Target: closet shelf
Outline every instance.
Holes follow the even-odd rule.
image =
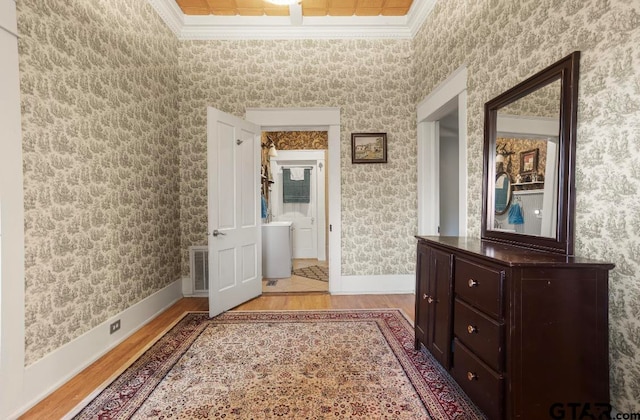
[[[514,190],[513,193],[516,197],[518,197],[522,195],[543,194],[544,193],[544,189],[540,188],[536,188],[538,189],[520,190]]]
[[[516,183],[512,183],[513,186],[528,185],[540,184],[544,184],[544,181],[533,181],[531,182],[526,182]]]

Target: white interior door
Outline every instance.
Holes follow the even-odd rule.
[[[213,108],[208,108],[207,137],[208,189],[209,301],[209,310],[211,318],[246,301],[258,296],[262,293],[261,271],[262,263],[261,247],[260,190],[260,127],[241,119]]]
[[[317,177],[318,169],[316,161],[306,160],[302,161],[274,159],[272,163],[272,171],[275,175],[274,190],[272,194],[274,217],[275,221],[293,221],[293,258],[318,258],[318,210]],[[284,169],[303,168],[310,170],[310,187],[311,191],[309,203],[283,203],[283,183]]]
[[[317,171],[315,167],[306,167],[310,169],[310,185],[311,191],[309,203],[283,203],[283,211],[282,220],[291,220],[293,223],[293,258],[317,258],[318,254],[317,247],[317,210],[316,177]]]
[[[317,245],[317,228],[315,212],[315,205],[311,210],[312,216],[306,216],[301,213],[295,213],[293,233],[293,258],[309,258],[316,259],[318,258]]]

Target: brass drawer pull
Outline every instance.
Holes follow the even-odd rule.
[[[429,305],[431,303],[433,303],[433,298],[432,297],[428,297],[428,301]]]
[[[478,286],[478,282],[477,281],[473,279],[469,279],[468,283],[468,287],[473,288],[473,287],[477,287]]]
[[[470,381],[477,380],[477,374],[474,373],[469,371],[468,373],[467,371],[467,379]]]
[[[478,331],[477,327],[472,325],[468,325],[467,330],[469,334],[477,333]]]
[[[423,300],[428,298],[428,295],[427,294],[423,294]]]

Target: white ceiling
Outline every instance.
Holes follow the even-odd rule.
[[[290,6],[290,16],[226,16],[204,15],[185,15],[174,0],[148,0],[172,31],[182,40],[228,40],[251,39],[412,39],[415,35],[433,8],[437,0],[414,0],[410,10],[406,16],[337,16],[303,17],[300,5]]]

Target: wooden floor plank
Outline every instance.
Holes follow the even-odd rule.
[[[91,365],[73,378],[22,416],[21,419],[52,419],[61,418],[103,384],[128,366],[130,361],[150,345],[187,311],[208,311],[208,298],[183,298]],[[414,317],[414,294],[396,295],[340,295],[318,294],[293,294],[291,295],[264,295],[238,306],[232,310],[301,310],[397,308],[402,310],[413,323]]]

